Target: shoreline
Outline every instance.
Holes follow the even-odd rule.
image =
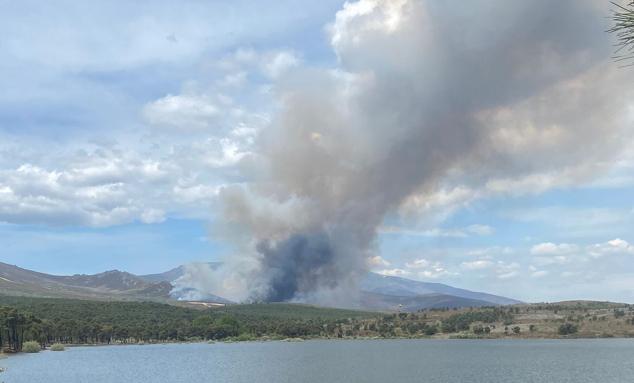
[[[311,341],[327,341],[334,342],[357,341],[381,341],[400,340],[423,341],[492,341],[496,340],[533,341],[558,340],[564,341],[581,340],[605,340],[609,339],[620,340],[634,339],[634,336],[584,336],[562,337],[476,337],[450,335],[448,336],[420,337],[345,337],[341,338],[325,337],[286,338],[282,339],[260,338],[241,340],[236,339],[216,340],[179,341],[161,342],[119,343],[79,344],[63,344],[67,349],[74,348],[113,347],[144,346],[175,345],[198,344],[225,344],[248,343],[268,343],[272,342],[289,343],[299,343]],[[13,356],[25,354],[30,354],[25,352],[11,353],[3,353],[0,353],[0,360],[6,359]],[[39,352],[64,352],[62,351],[52,351],[47,347]]]

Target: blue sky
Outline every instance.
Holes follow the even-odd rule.
[[[229,259],[242,250],[222,232],[223,206],[218,197],[225,186],[249,184],[258,177],[259,136],[278,121],[280,88],[297,86],[298,80],[288,73],[313,70],[380,75],[386,65],[367,46],[335,42],[337,28],[352,27],[372,10],[392,12],[391,4],[382,8],[376,3],[405,4],[411,2],[364,0],[342,13],[343,1],[215,2],[42,2],[0,0],[0,74],[3,83],[0,99],[0,261],[39,271],[61,274],[90,273],[119,269],[141,274],[160,272],[187,262]],[[371,249],[370,268],[385,274],[437,282],[533,301],[583,298],[634,301],[634,145],[631,125],[634,115],[630,86],[634,70],[610,62],[612,40],[604,32],[608,9],[602,2],[582,1],[592,5],[575,13],[589,29],[570,45],[570,62],[559,58],[555,42],[539,64],[548,69],[543,85],[529,84],[531,68],[526,67],[507,97],[518,99],[497,109],[479,111],[478,120],[500,129],[494,139],[508,139],[506,127],[522,120],[524,138],[541,131],[525,143],[516,140],[497,152],[499,163],[486,175],[452,170],[434,183],[435,189],[413,192],[386,213]],[[472,11],[456,9],[453,14],[482,29],[495,6],[490,4]],[[466,50],[488,49],[476,34],[460,36],[453,42]],[[426,1],[429,14],[453,11],[441,2]],[[578,103],[555,107],[561,94],[572,94]],[[588,95],[613,97],[609,106],[598,103]],[[571,125],[575,138],[557,140]],[[408,71],[406,54],[397,68]],[[378,54],[385,41],[376,39]]]

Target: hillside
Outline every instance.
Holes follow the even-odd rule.
[[[163,282],[173,282],[184,275],[186,266],[185,265],[181,265],[177,267],[162,273],[143,275],[137,276],[140,278],[148,282],[154,283]],[[223,263],[217,262],[207,262],[206,264],[210,266],[213,269],[215,269]]]
[[[0,290],[3,295],[102,300],[128,300],[165,302],[186,301],[199,301],[224,304],[234,303],[209,291],[199,291],[192,287],[181,286],[177,289],[173,289],[173,283],[185,274],[187,266],[180,266],[163,273],[138,276],[124,271],[114,270],[92,275],[77,274],[70,276],[56,276],[28,270],[16,266],[0,263]],[[381,311],[415,311],[432,308],[440,308],[477,307],[516,304],[521,302],[509,298],[457,288],[443,284],[417,281],[397,277],[368,273],[361,283],[361,298],[359,303],[345,308]],[[209,266],[215,269],[222,264],[212,261]]]
[[[497,305],[511,305],[523,302],[514,299],[481,292],[477,292],[453,287],[442,283],[422,282],[394,276],[386,276],[370,272],[361,282],[361,309],[391,311],[416,311],[421,309],[447,307],[451,308],[460,307],[477,307]],[[185,266],[180,266],[167,272],[160,274],[141,276],[145,280],[157,282],[161,281],[172,282],[181,277],[185,271]],[[223,299],[207,292],[199,292],[185,289],[172,293],[176,298],[185,298],[189,296],[206,296],[207,300],[224,303]],[[218,267],[222,264],[217,262],[208,263],[213,269]]]
[[[477,302],[484,302],[495,305],[508,305],[522,303],[517,300],[485,293],[472,291],[453,287],[446,284],[416,281],[400,277],[390,276],[386,276],[371,272],[361,281],[361,290],[370,293],[380,294],[389,296],[410,297],[438,294],[448,297],[453,297],[464,298],[464,300],[456,300],[452,305],[444,307],[455,307],[458,302],[465,302],[474,301],[477,307],[481,305]]]
[[[308,305],[283,303],[234,305],[212,309],[196,309],[152,302],[114,302],[45,298],[9,297],[0,295],[0,321],[19,337],[12,342],[5,337],[0,340],[0,349],[17,352],[24,341],[35,340],[45,345],[57,342],[76,344],[144,343],[213,340],[239,341],[296,338],[431,338],[485,339],[634,337],[634,305],[605,302],[572,302],[546,303],[491,307],[452,309],[427,309],[412,313],[377,313],[316,307]]]
[[[361,294],[361,307],[367,310],[384,311],[393,311],[412,312],[427,309],[473,307],[478,307],[493,306],[494,304],[490,302],[453,296],[451,295],[433,293],[422,295],[407,295],[401,296],[364,292]]]
[[[19,267],[0,262],[0,291],[5,295],[40,297],[90,299],[107,300],[167,300],[172,287],[168,282],[151,283],[131,274],[115,270],[93,275],[56,276],[23,269]]]

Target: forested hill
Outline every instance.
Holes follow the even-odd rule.
[[[112,302],[42,298],[32,298],[0,296],[0,345],[5,351],[18,352],[24,341],[34,340],[45,346],[58,342],[66,344],[110,344],[172,342],[214,340],[255,340],[297,338],[316,338],[397,337],[415,338],[432,337],[481,338],[508,338],[603,337],[634,337],[634,305],[599,302],[568,302],[553,304],[537,304],[455,309],[427,309],[412,313],[370,313],[361,311],[333,309],[291,304],[251,304],[204,310],[150,302]]]
[[[240,336],[244,339],[264,336],[289,337],[335,335],[338,326],[351,320],[374,317],[378,314],[359,311],[324,308],[305,305],[283,304],[266,304],[238,305],[217,309],[198,309],[151,302],[95,301],[65,299],[0,296],[0,343],[5,350],[19,351],[24,341],[35,340],[45,345],[57,342],[71,344],[101,344],[139,342],[161,342],[215,339]]]

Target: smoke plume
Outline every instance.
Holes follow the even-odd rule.
[[[461,186],[480,193],[505,192],[518,187],[532,188],[530,180],[544,180],[544,188],[586,181],[601,168],[603,161],[619,150],[624,132],[627,89],[622,72],[608,62],[612,46],[607,36],[604,3],[587,0],[476,1],[462,2],[403,0],[363,0],[346,4],[326,30],[338,63],[337,68],[296,68],[274,84],[279,110],[270,126],[261,133],[250,171],[256,173],[251,183],[225,188],[221,193],[227,225],[250,267],[243,271],[251,299],[270,301],[298,300],[334,303],[338,300],[354,299],[352,288],[367,269],[367,261],[375,249],[377,230],[387,214],[430,198],[448,185]]]

